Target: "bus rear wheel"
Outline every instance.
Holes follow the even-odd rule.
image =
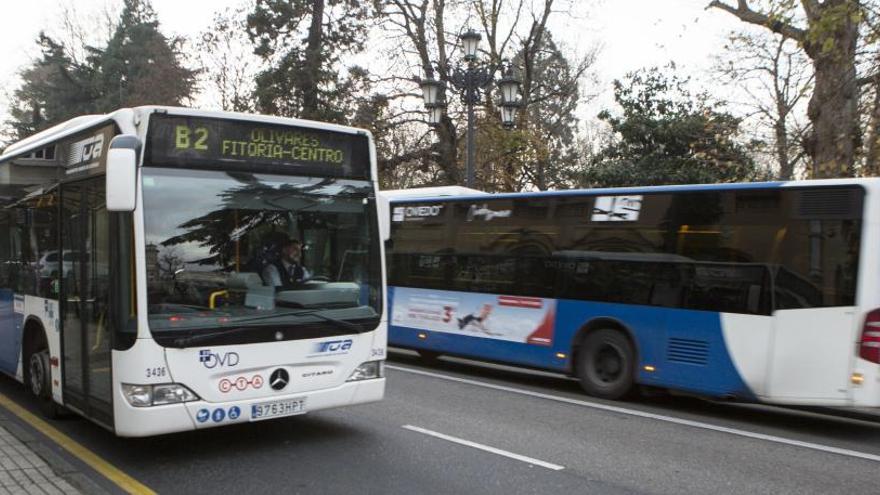
[[[60,417],[61,413],[61,409],[54,401],[51,391],[51,374],[48,349],[42,349],[31,353],[28,359],[27,378],[28,388],[39,404],[41,412],[48,418],[53,419]]]
[[[635,354],[632,345],[629,340],[622,332],[612,329],[600,329],[587,335],[582,344],[578,355],[577,368],[578,376],[582,388],[590,395],[602,398],[615,400],[625,397],[633,390]]]

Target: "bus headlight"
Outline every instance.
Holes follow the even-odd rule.
[[[138,385],[122,384],[122,388],[123,394],[131,405],[135,407],[146,407],[152,405],[152,386],[148,385]]]
[[[363,380],[380,378],[384,376],[384,361],[380,360],[376,361],[365,362],[355,369],[347,380],[347,382],[358,381]]]
[[[145,407],[178,403],[199,400],[198,396],[183,385],[171,383],[173,384],[145,385],[122,384],[122,391],[128,402],[135,407]]]

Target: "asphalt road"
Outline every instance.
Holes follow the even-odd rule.
[[[388,388],[384,402],[272,421],[145,439],[120,439],[83,419],[71,418],[53,422],[54,426],[159,493],[458,493],[635,493],[658,494],[701,493],[815,493],[880,494],[880,423],[769,407],[714,403],[682,397],[658,397],[625,402],[600,401],[583,395],[575,382],[557,375],[447,359],[428,367],[411,353],[393,353],[387,370]],[[0,391],[29,408],[32,403],[17,383],[0,378]]]

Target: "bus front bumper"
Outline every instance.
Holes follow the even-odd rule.
[[[320,410],[379,401],[384,397],[385,377],[354,382],[347,382],[337,387],[306,392],[279,395],[265,398],[223,402],[196,401],[179,404],[145,407],[133,407],[117,392],[115,404],[115,434],[124,437],[143,437],[206,428],[280,418],[309,413]]]

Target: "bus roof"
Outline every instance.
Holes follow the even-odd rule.
[[[136,133],[135,126],[142,119],[153,113],[164,113],[173,115],[240,120],[327,130],[331,131],[371,136],[370,132],[364,129],[300,119],[234,112],[203,110],[181,107],[159,106],[143,106],[131,108],[125,108],[101,115],[87,115],[74,118],[28,137],[9,146],[0,157],[0,162],[38,150],[54,142],[95,126],[112,121],[119,125],[123,133]]]
[[[84,130],[115,119],[117,112],[111,114],[101,115],[87,115],[76,117],[34,134],[8,146],[0,157],[0,161],[30,152],[45,146],[56,140],[70,136]]]
[[[423,187],[407,189],[385,190],[379,192],[392,200],[397,199],[419,197],[447,197],[454,196],[459,197],[464,196],[489,195],[490,193],[462,186],[441,186],[437,187]]]
[[[673,192],[713,191],[722,190],[750,190],[792,187],[858,185],[873,186],[880,185],[880,178],[864,178],[862,179],[830,179],[791,181],[703,184],[648,186],[584,189],[511,193],[498,193],[490,194],[474,190],[475,194],[450,195],[410,194],[397,196],[389,195],[390,202],[420,202],[429,201],[433,202],[481,200],[492,199],[519,199],[535,197],[551,197],[589,195],[631,195]],[[421,188],[427,192],[433,188]]]

